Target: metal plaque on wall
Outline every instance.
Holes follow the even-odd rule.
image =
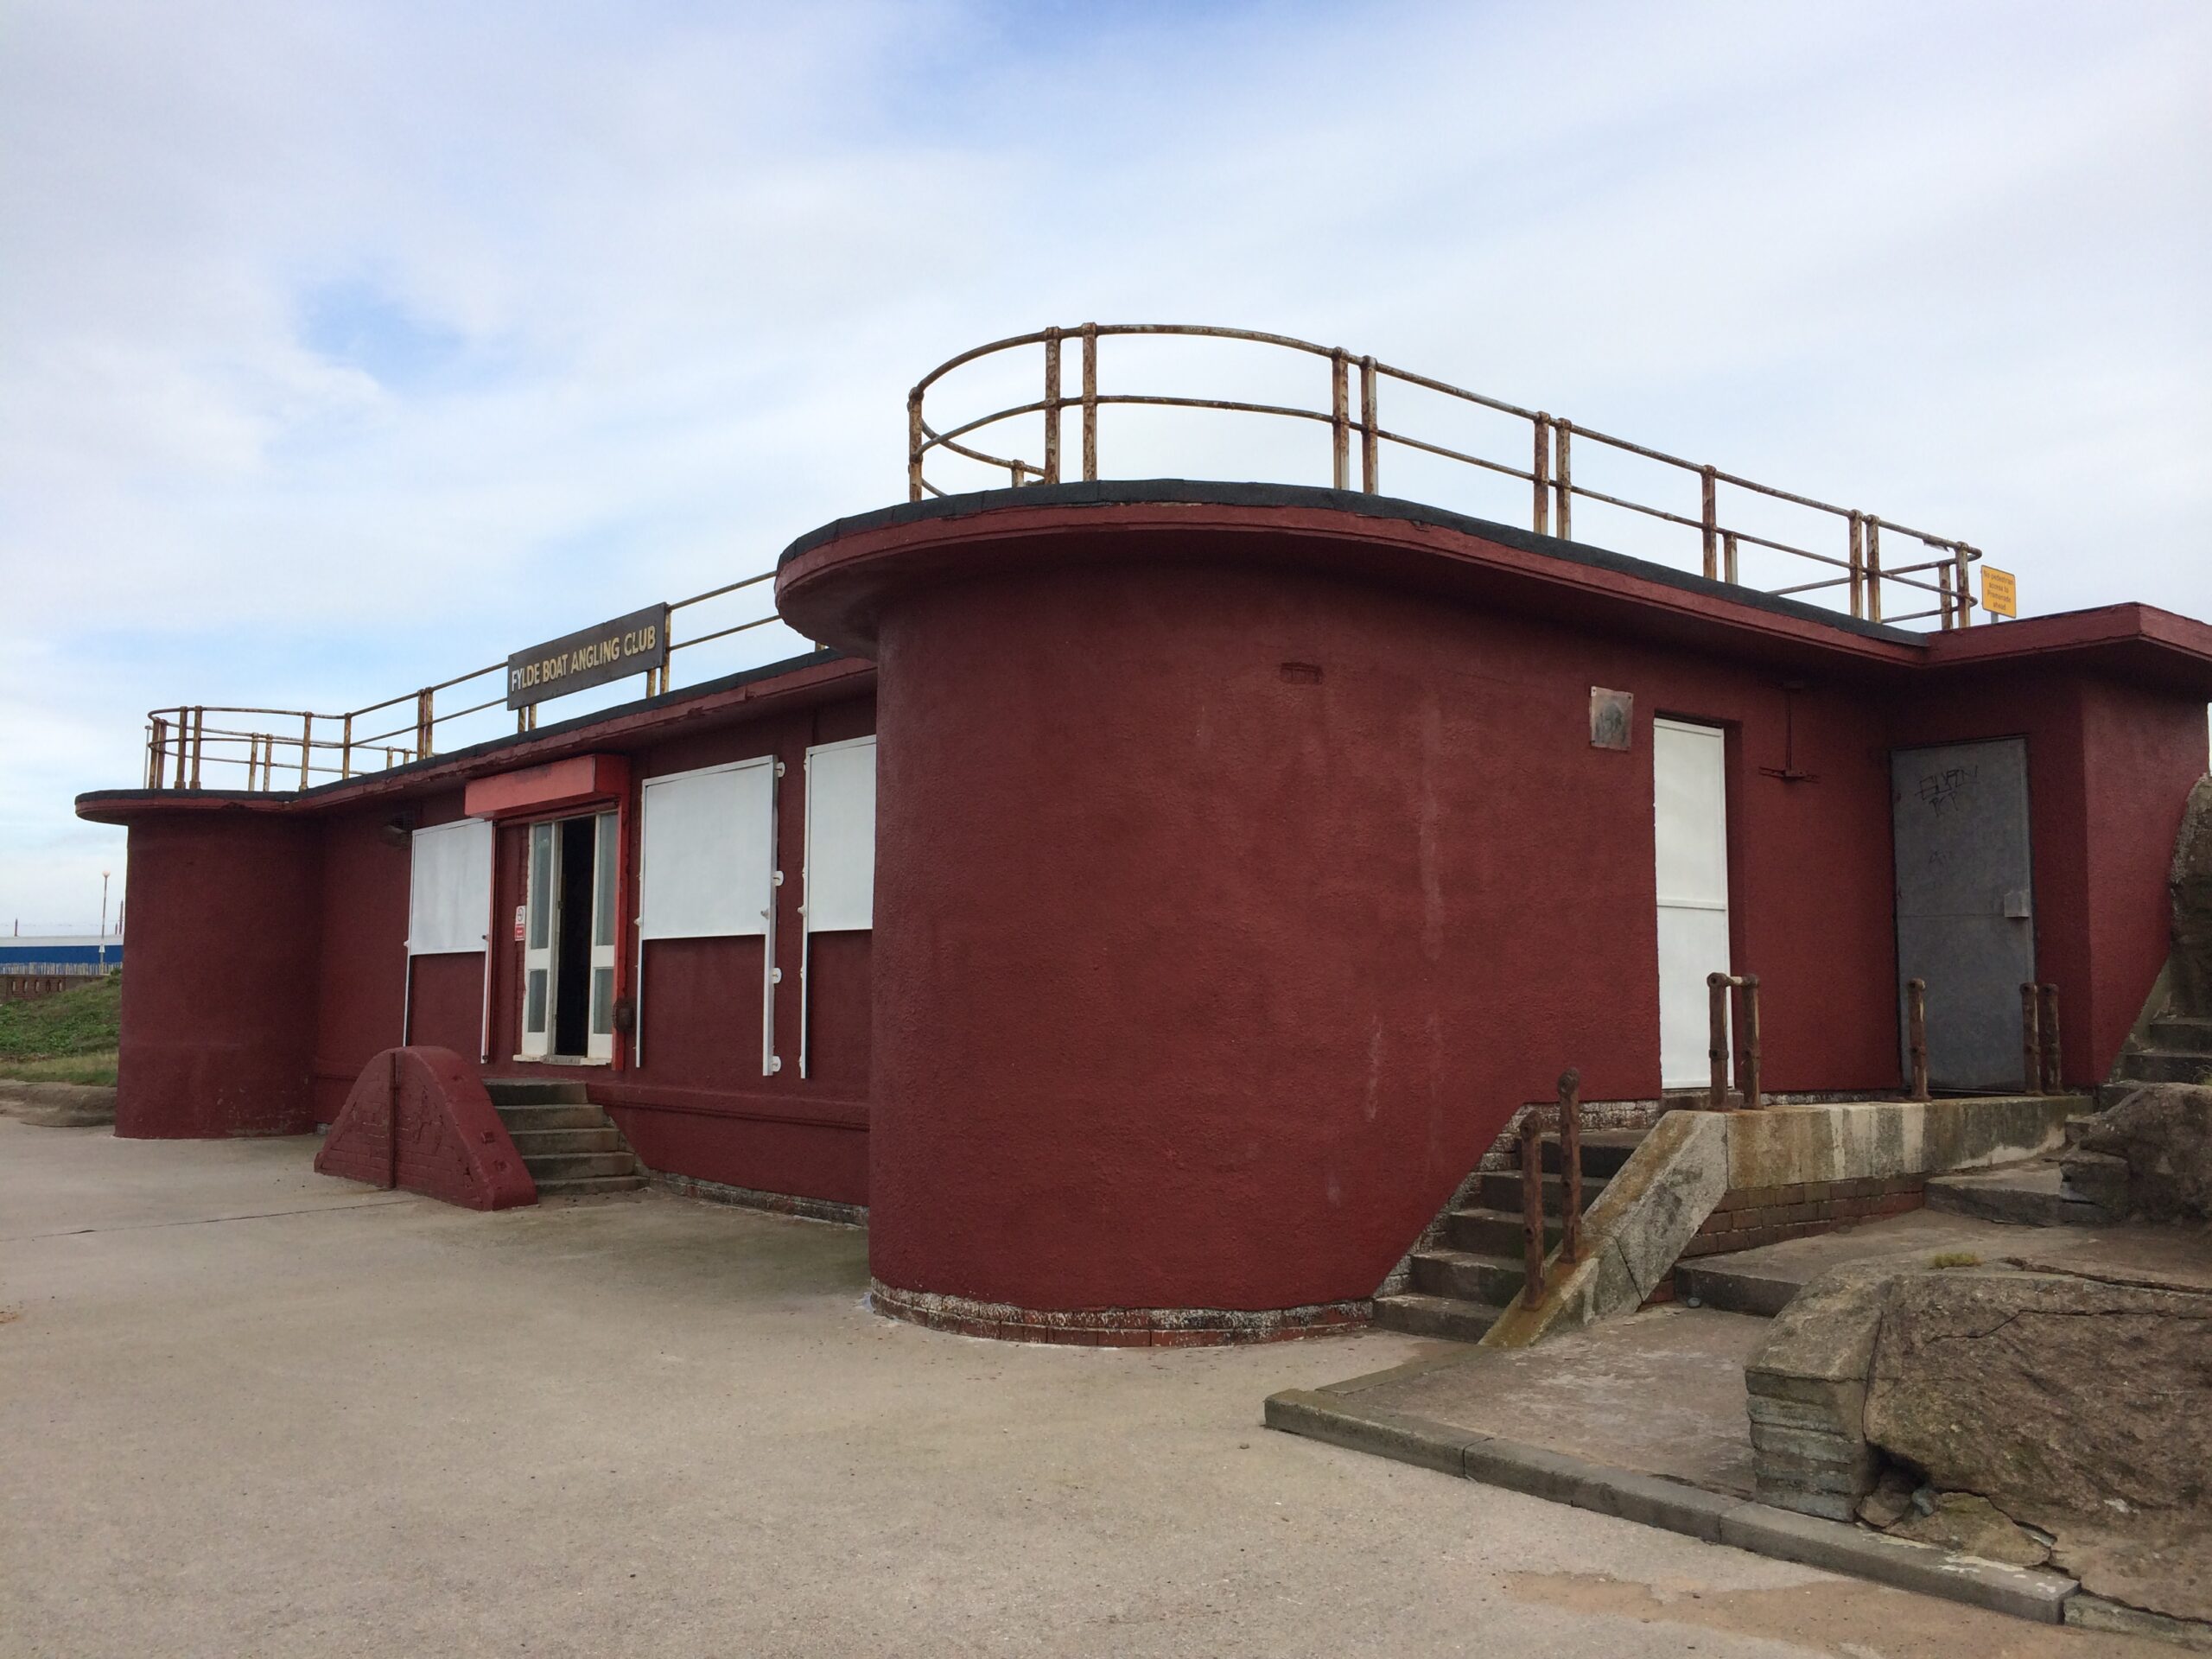
[[[668,605],[661,603],[515,653],[508,658],[506,707],[518,709],[608,683],[624,676],[658,669],[665,663],[668,651]]]

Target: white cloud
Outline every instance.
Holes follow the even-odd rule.
[[[71,5],[24,0],[0,46],[0,915],[90,890],[118,838],[69,819],[72,793],[137,777],[139,713],[179,698],[340,708],[499,656],[517,644],[763,565],[799,531],[902,493],[903,391],[925,367],[966,345],[1054,320],[1178,318],[1301,332],[1780,484],[1976,540],[2043,610],[2130,597],[2212,612],[2212,566],[2197,548],[2212,408],[2201,278],[2207,264],[2212,16],[2196,6],[1027,7],[894,3],[729,12],[675,5]],[[1209,466],[1280,474],[1309,453],[1243,430],[1202,440]],[[1107,429],[1109,465],[1172,453],[1119,416]],[[1202,372],[1197,353],[1154,353],[1161,377]]]

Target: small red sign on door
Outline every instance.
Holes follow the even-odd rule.
[[[525,933],[525,906],[518,905],[515,911],[514,927],[514,942],[524,943]]]

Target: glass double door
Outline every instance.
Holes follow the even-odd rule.
[[[613,1058],[619,855],[619,814],[608,811],[529,825],[526,862],[520,1058],[608,1060]]]

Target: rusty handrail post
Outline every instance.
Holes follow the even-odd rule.
[[[1376,360],[1370,355],[1361,358],[1362,486],[1363,493],[1377,493],[1379,476],[1379,438],[1376,415]]]
[[[151,717],[152,730],[149,743],[149,788],[160,789],[164,785],[167,760],[167,736],[168,723],[164,716],[156,715]]]
[[[1540,1304],[1544,1294],[1544,1222],[1541,1142],[1541,1120],[1539,1109],[1532,1105],[1523,1110],[1520,1136],[1520,1150],[1524,1233],[1525,1276],[1523,1295],[1526,1305],[1533,1308]]]
[[[428,759],[433,752],[434,690],[426,688],[417,693],[416,759]]]
[[[1534,453],[1531,473],[1533,494],[1533,531],[1539,535],[1548,534],[1550,499],[1551,420],[1548,415],[1539,411],[1533,420]]]
[[[173,787],[181,790],[186,786],[187,776],[186,769],[189,726],[189,709],[181,704],[176,711],[177,716],[175,743],[175,772]]]
[[[1925,1015],[1925,980],[1916,977],[1906,981],[1907,1014],[1911,1099],[1923,1103],[1929,1099]]]
[[[1554,484],[1556,498],[1557,534],[1561,540],[1572,540],[1571,516],[1572,511],[1571,448],[1572,423],[1561,417],[1554,423],[1555,463],[1554,468]]]
[[[313,725],[315,715],[311,711],[302,714],[302,757],[300,788],[303,791],[310,786],[310,759],[313,744]]]
[[[1349,412],[1348,353],[1339,346],[1332,353],[1332,415],[1333,487],[1340,491],[1349,488]]]
[[[1579,1070],[1570,1068],[1561,1073],[1558,1084],[1563,1228],[1561,1261],[1569,1266],[1581,1260],[1582,1166]]]
[[[1732,978],[1725,973],[1714,972],[1708,975],[1709,1007],[1708,1011],[1709,1036],[1708,1054],[1710,1067],[1709,1109],[1720,1112],[1728,1109],[1728,1075],[1727,998]]]
[[[190,787],[196,790],[201,786],[200,778],[205,733],[205,706],[195,706],[194,711],[194,733],[192,741],[191,775]]]
[[[2042,1046],[2040,1041],[2037,985],[2031,982],[2023,982],[2020,986],[2022,1024],[2022,1048],[2024,1088],[2029,1094],[2042,1094]]]
[[[1761,1076],[1762,1062],[1759,1001],[1759,978],[1756,974],[1738,977],[1742,1008],[1739,1034],[1742,1039],[1742,1060],[1738,1075],[1746,1109],[1757,1110],[1764,1106]]]
[[[1737,532],[1732,531],[1725,532],[1722,537],[1724,553],[1723,580],[1732,584],[1738,582],[1738,540]]]
[[[1701,518],[1702,573],[1707,580],[1716,580],[1718,574],[1717,469],[1713,464],[1707,464],[1700,468],[1701,483]]]
[[[2040,1049],[2041,1094],[2057,1094],[2064,1092],[2061,1053],[2057,986],[2046,982],[2038,988]]]
[[[343,716],[341,743],[341,779],[350,778],[353,747],[353,715],[350,712]]]
[[[1863,514],[1855,509],[1849,512],[1848,568],[1851,613],[1854,618],[1863,617],[1865,609],[1865,549]]]
[[[918,387],[910,391],[908,401],[908,429],[909,439],[908,476],[910,501],[919,502],[924,497],[923,471],[924,448],[923,392]]]
[[[1061,396],[1061,330],[1056,326],[1046,328],[1045,346],[1045,435],[1044,482],[1050,485],[1060,482]]]
[[[1096,368],[1097,325],[1094,321],[1083,326],[1082,390],[1083,402],[1082,438],[1084,481],[1094,481],[1097,476],[1097,393]]]
[[[1867,515],[1864,520],[1866,535],[1865,562],[1867,597],[1866,619],[1878,622],[1882,620],[1881,567],[1879,532],[1882,522],[1878,516]]]
[[[1959,615],[1958,626],[1963,629],[1972,626],[1973,598],[1969,579],[1970,550],[1961,544],[1955,548],[1954,558],[1956,572],[1955,588]]]
[[[1941,631],[1951,631],[1954,626],[1953,569],[1947,563],[1937,568],[1937,587],[1939,627]]]

